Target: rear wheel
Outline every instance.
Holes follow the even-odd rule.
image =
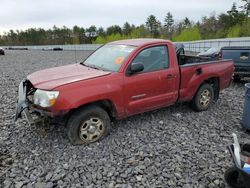
[[[208,109],[211,105],[213,101],[214,97],[214,91],[213,87],[209,84],[203,84],[199,89],[193,99],[191,103],[192,108],[197,111],[203,111]]]
[[[108,114],[105,110],[98,106],[89,106],[81,109],[75,112],[69,119],[67,126],[67,132],[70,142],[75,145],[80,144],[89,144],[97,141],[102,139],[103,138],[109,133],[111,125],[110,119]]]

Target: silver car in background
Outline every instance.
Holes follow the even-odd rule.
[[[206,58],[212,60],[217,60],[219,56],[220,48],[215,47],[211,47],[213,48],[210,48],[206,51],[205,52],[201,52],[198,54],[196,55],[202,58]]]

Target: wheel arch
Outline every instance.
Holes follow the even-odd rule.
[[[79,106],[77,108],[71,109],[68,113],[68,117],[67,119],[74,113],[77,111],[82,110],[87,107],[90,106],[98,106],[104,109],[108,114],[112,120],[116,119],[117,115],[117,110],[114,104],[111,100],[107,99],[102,99],[104,100],[99,100],[90,102]]]
[[[206,83],[211,85],[213,87],[214,91],[214,101],[217,101],[219,99],[220,83],[219,77],[213,77],[209,78],[203,81],[199,86],[196,91],[194,96],[192,97],[194,98],[196,94],[199,90],[202,85]]]
[[[207,83],[211,84],[214,90],[214,101],[217,101],[219,98],[220,86],[220,82],[219,77],[213,77],[209,79],[204,82]]]

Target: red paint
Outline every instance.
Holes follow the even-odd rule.
[[[32,84],[37,88],[47,90],[51,90],[59,86],[60,86],[83,80],[89,79],[109,74],[109,72],[105,72],[100,70],[93,69],[83,66],[80,64],[73,64],[69,65],[63,66],[38,71],[32,74],[27,77],[29,80],[32,80]]]
[[[129,40],[112,42],[111,44],[120,44],[137,46],[136,48],[125,61],[119,71],[111,73],[85,67],[79,64],[65,66],[39,71],[28,76],[28,78],[36,88],[47,90],[58,90],[60,93],[55,105],[49,109],[54,115],[62,114],[86,104],[102,100],[108,100],[112,102],[117,112],[117,118],[123,118],[132,115],[171,105],[179,101],[190,101],[193,97],[201,84],[206,80],[210,78],[218,78],[220,90],[228,87],[231,81],[233,70],[233,62],[231,61],[196,65],[184,67],[179,67],[177,60],[174,46],[172,42],[164,40],[152,39],[139,39],[135,40]],[[126,71],[133,58],[143,49],[148,46],[165,45],[168,47],[170,65],[168,69],[145,73],[140,73],[130,76],[126,75]],[[202,74],[198,75],[195,72],[197,68],[202,68]]]

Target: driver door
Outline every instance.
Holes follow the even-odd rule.
[[[138,73],[130,75],[125,75],[124,82],[124,98],[125,110],[127,115],[132,115],[159,108],[160,107],[167,106],[175,103],[177,99],[178,95],[176,89],[176,85],[178,82],[177,78],[178,74],[178,70],[170,67],[168,51],[166,44],[161,46],[155,46],[143,49],[134,59],[131,63],[142,63],[144,67],[144,70]]]

